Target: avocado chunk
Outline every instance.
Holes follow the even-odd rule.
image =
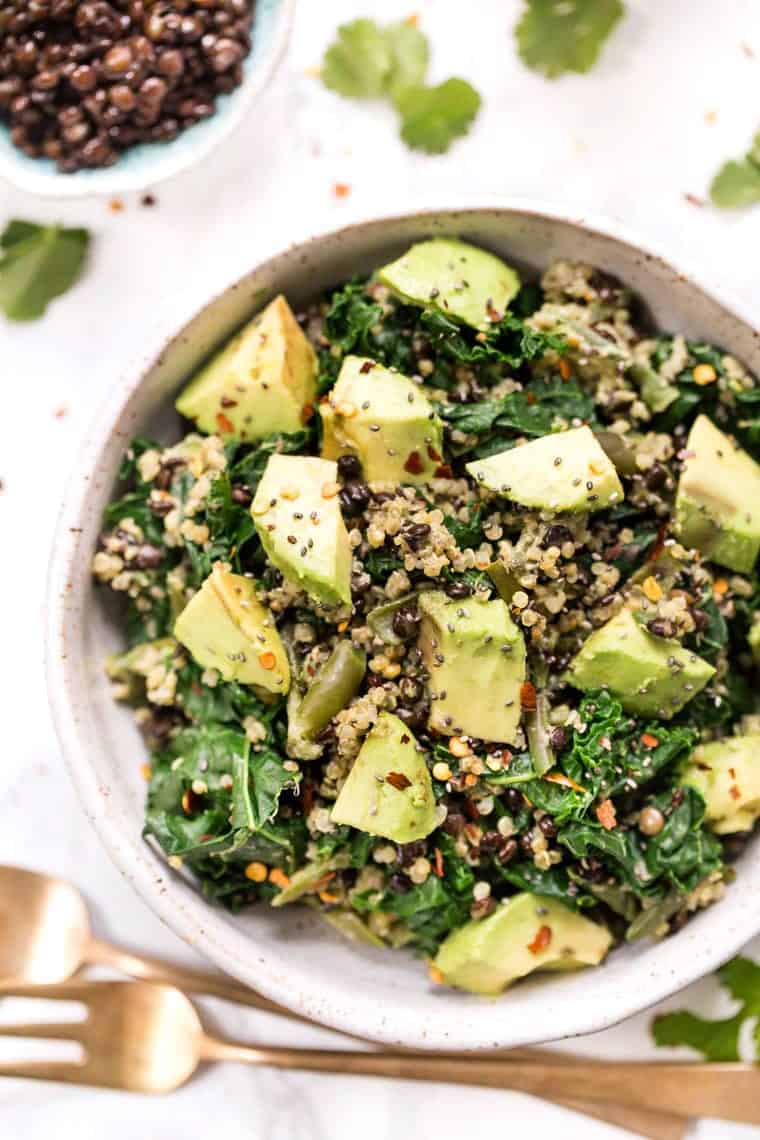
[[[756,666],[760,666],[760,613],[756,613],[753,618],[753,622],[748,633],[747,638],[748,644],[750,648],[753,660]]]
[[[233,573],[222,562],[217,562],[197,593],[192,598],[177,619],[174,629],[175,636],[188,650],[199,665],[217,670],[224,680],[259,686],[273,693],[286,694],[290,685],[290,671],[287,656],[272,615],[256,598],[254,583],[249,579]]]
[[[683,649],[678,641],[652,636],[637,622],[632,612],[626,609],[591,634],[571,663],[565,675],[566,681],[583,691],[604,688],[617,697],[627,712],[669,719],[703,688],[715,673],[714,667],[690,651]]]
[[[387,481],[406,483],[426,482],[433,478],[443,463],[443,428],[431,404],[419,386],[410,379],[367,358],[349,355],[344,361],[328,402],[319,405],[324,427],[323,454],[335,459],[336,446],[339,454],[356,454],[361,462],[365,479],[370,482]]]
[[[315,457],[273,454],[269,459],[258,487],[251,509],[255,526],[268,557],[287,579],[303,587],[314,599],[328,605],[351,602],[350,578],[352,558],[349,540],[339,503],[336,462]]]
[[[278,296],[205,365],[177,398],[176,407],[180,414],[193,421],[201,431],[240,441],[256,440],[277,432],[290,433],[301,428],[315,399],[317,367],[316,354],[297,322],[285,298]]]
[[[335,823],[352,826],[372,835],[384,837],[397,843],[406,843],[426,838],[436,827],[435,800],[425,755],[411,732],[397,716],[381,711],[375,726],[364,742],[332,810],[331,817]]]
[[[444,940],[433,963],[441,973],[446,983],[472,993],[496,996],[516,980],[538,970],[565,970],[600,964],[613,942],[609,930],[555,901],[526,892],[515,895],[499,905],[494,913],[484,919],[471,921],[453,932]]]
[[[523,636],[510,617],[508,606],[500,599],[485,601],[472,598],[453,602],[444,592],[432,591],[420,594],[418,605],[422,617],[418,644],[430,676],[430,711],[428,723],[431,730],[448,736],[465,734],[486,740],[510,743],[514,741],[521,714],[520,689],[526,678],[526,654]]]
[[[413,245],[403,256],[378,271],[378,279],[407,302],[433,308],[481,331],[499,321],[520,287],[518,273],[494,255],[460,240],[437,238]]]
[[[686,445],[686,456],[677,491],[674,531],[685,545],[697,548],[704,557],[741,573],[752,572],[760,547],[760,466],[745,452],[739,448],[704,415],[699,415],[693,424]]]
[[[716,741],[698,746],[692,754],[682,775],[683,782],[691,785],[699,791],[706,803],[706,820],[716,833],[725,834],[750,830],[760,816],[760,734],[756,733]]]
[[[600,510],[623,500],[624,492],[613,464],[590,429],[585,426],[539,438],[525,444],[467,464],[467,470],[481,486],[511,500],[532,508],[575,512]]]

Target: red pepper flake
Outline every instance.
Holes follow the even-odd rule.
[[[595,813],[600,823],[605,830],[610,831],[614,829],[617,825],[616,811],[613,802],[609,799],[605,799],[595,808]]]
[[[495,308],[491,299],[489,298],[486,303],[486,312],[490,321],[496,323],[502,320],[502,314]]]
[[[407,25],[413,27],[417,27],[419,22],[419,14],[415,12],[406,17],[403,22]]]
[[[199,682],[193,681],[191,684],[191,691],[196,695],[202,695],[203,689]]]
[[[435,477],[442,478],[453,478],[453,470],[449,464],[441,464],[435,469],[434,473]]]
[[[54,417],[57,419],[61,419],[65,417],[68,409],[64,406],[59,406],[54,412]]]
[[[564,358],[560,360],[558,365],[561,377],[565,381],[569,380],[571,375],[571,368],[569,362]]]
[[[753,49],[749,43],[743,42],[741,45],[742,50],[746,57],[750,59],[755,59],[755,53]]]
[[[663,551],[667,534],[667,522],[664,522],[659,528],[657,536],[653,545],[647,556],[646,561],[651,563],[657,560]]]
[[[270,651],[265,651],[260,654],[258,659],[260,664],[265,670],[270,671],[274,669],[276,664],[276,657],[274,653]]]
[[[736,771],[735,767],[729,767],[728,771],[730,776],[734,780],[736,780]]]
[[[386,782],[398,790],[402,791],[411,786],[411,782],[405,774],[397,772],[389,772],[386,776]]]
[[[237,406],[237,401],[225,395],[220,398],[220,403],[221,407],[226,408],[233,407]]]
[[[659,739],[655,736],[649,733],[643,733],[641,736],[641,742],[645,747],[650,749],[658,747],[659,743]]]
[[[432,445],[428,444],[427,447],[427,453],[430,459],[435,462],[439,462],[442,457],[438,452]]]
[[[110,200],[109,205],[109,210],[114,213],[118,213],[124,211],[124,203],[120,198],[115,198]]]
[[[366,374],[370,372],[375,366],[375,362],[371,360],[365,360],[360,367],[360,374]]]
[[[583,793],[586,789],[566,775],[562,773],[550,773],[542,777],[548,782],[556,784],[560,786],[569,788],[575,791]]]
[[[704,208],[706,204],[705,200],[692,193],[685,192],[683,196],[687,203],[698,208]]]
[[[520,702],[521,706],[524,710],[531,711],[536,709],[536,690],[534,685],[529,681],[525,681],[520,688]]]
[[[412,451],[409,455],[404,465],[404,470],[411,474],[421,474],[425,468],[420,454],[416,451]]]
[[[476,805],[470,798],[464,798],[463,806],[465,813],[472,822],[478,821],[481,817]]]
[[[737,785],[733,783],[729,790],[731,797],[735,800],[739,800],[741,797],[741,792]]]
[[[314,414],[314,407],[312,403],[308,403],[303,406],[300,418],[302,423],[305,424],[311,420]]]
[[[305,817],[309,815],[312,809],[314,801],[314,785],[312,781],[306,779],[301,786],[301,801],[303,814]]]
[[[411,738],[408,734],[403,734],[400,739],[400,742],[403,744],[409,743]]]
[[[224,432],[231,433],[234,431],[234,426],[228,417],[222,412],[218,412],[215,417],[215,421],[219,429]]]
[[[542,925],[539,929],[534,939],[528,946],[529,951],[535,955],[548,948],[552,939],[552,929],[547,925]]]
[[[530,405],[534,405],[536,402],[536,397],[534,393],[528,392],[526,395],[526,402]]]
[[[442,878],[444,873],[443,864],[443,858],[441,850],[437,846],[434,850],[434,872],[438,878]]]
[[[345,198],[350,195],[351,191],[350,185],[336,181],[333,186],[333,193],[336,198],[341,199]]]

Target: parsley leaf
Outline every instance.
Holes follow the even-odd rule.
[[[515,35],[520,56],[525,64],[551,80],[569,72],[586,73],[594,66],[604,43],[625,12],[621,0],[566,0],[562,3],[552,0],[526,0],[525,10],[515,29]]]
[[[757,138],[754,148],[744,159],[725,162],[714,178],[710,190],[710,197],[715,206],[725,209],[746,207],[760,202],[760,145]]]
[[[433,154],[444,153],[456,138],[467,133],[481,106],[481,97],[471,84],[460,78],[452,78],[436,86],[416,86],[405,89],[397,99],[397,105],[402,115],[401,136],[408,146]]]
[[[396,106],[402,117],[401,136],[408,146],[434,154],[445,153],[455,138],[466,133],[480,108],[481,98],[471,85],[463,79],[452,78],[436,86],[426,86],[425,80],[429,59],[429,41],[414,25],[406,21],[381,26],[371,19],[358,19],[339,27],[337,37],[324,54],[321,72],[322,80],[329,89],[349,98],[386,98]]]
[[[716,1062],[741,1060],[739,1045],[741,1031],[746,1021],[760,1018],[760,965],[745,957],[737,957],[720,969],[717,976],[732,998],[741,1003],[737,1012],[732,1016],[722,1019],[707,1019],[686,1011],[665,1014],[655,1018],[652,1027],[653,1038],[658,1046],[688,1046],[701,1053],[707,1061]],[[760,1060],[760,1021],[756,1021],[753,1032],[756,1060]]]
[[[385,93],[385,86],[392,69],[392,59],[389,44],[384,32],[375,21],[368,19],[358,19],[338,27],[337,38],[327,49],[323,58],[321,77],[327,87],[346,97],[359,98],[378,97]]]
[[[66,229],[57,225],[43,226],[20,220],[12,220],[0,236],[0,307],[9,319],[18,321],[33,320],[42,316],[51,301],[68,290],[78,278],[84,263],[90,239],[88,231],[81,229]]]
[[[391,54],[391,69],[386,79],[385,88],[394,103],[406,88],[424,83],[429,60],[429,43],[424,34],[411,24],[404,21],[389,25],[385,30],[385,38]]]

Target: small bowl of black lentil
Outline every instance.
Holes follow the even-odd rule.
[[[295,0],[52,0],[8,0],[0,4],[0,175],[28,192],[68,197],[144,190],[201,160],[240,125],[273,73],[287,43]]]

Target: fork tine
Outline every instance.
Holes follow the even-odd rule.
[[[27,984],[17,983],[10,979],[0,981],[0,997],[37,998],[48,1000],[62,1000],[87,1002],[88,995],[92,993],[93,986],[108,984],[83,981],[70,982],[57,984]]]
[[[87,1023],[83,1022],[66,1023],[62,1022],[55,1022],[51,1023],[40,1023],[0,1025],[0,1036],[37,1038],[42,1039],[55,1039],[60,1038],[64,1039],[79,1040],[81,1036],[81,1029]]]
[[[73,1062],[33,1061],[22,1061],[18,1062],[0,1062],[0,1077],[61,1081],[73,1083],[89,1083],[86,1074],[86,1067]]]

